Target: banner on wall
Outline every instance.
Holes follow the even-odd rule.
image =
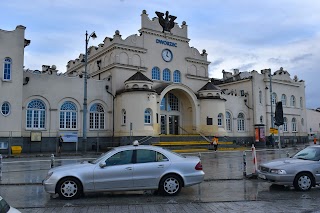
[[[61,135],[63,139],[63,142],[76,142],[77,144],[78,140],[78,132],[60,132],[59,135]]]
[[[255,128],[255,141],[258,142],[259,142],[259,128]]]

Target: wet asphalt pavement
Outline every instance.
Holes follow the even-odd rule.
[[[10,204],[23,212],[137,212],[315,212],[320,211],[320,188],[316,187],[307,192],[297,192],[291,187],[276,187],[266,182],[260,180],[248,178],[243,176],[244,170],[244,152],[240,151],[213,152],[201,153],[201,158],[205,175],[205,181],[199,185],[183,188],[181,192],[178,196],[170,197],[155,195],[150,191],[123,192],[105,193],[97,193],[87,194],[82,198],[75,200],[67,201],[52,197],[45,192],[41,183],[51,165],[49,154],[42,157],[36,157],[31,155],[17,158],[3,158],[2,175],[0,183],[0,195],[6,199]],[[258,163],[281,157],[285,157],[288,153],[293,154],[298,150],[295,148],[285,148],[287,149],[257,150],[257,159]],[[60,165],[72,163],[83,160],[83,156],[74,156],[66,154],[55,158],[55,165]],[[246,168],[245,172],[249,175],[254,172],[254,166],[252,158],[251,151],[246,151]],[[98,156],[94,154],[88,154],[84,159],[91,159]]]

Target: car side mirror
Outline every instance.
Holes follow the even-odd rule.
[[[99,163],[100,168],[103,168],[107,166],[105,162],[100,162],[102,163]]]

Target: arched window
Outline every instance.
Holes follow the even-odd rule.
[[[7,80],[5,81],[11,80],[12,65],[12,61],[11,58],[5,58],[4,61],[4,66],[3,71],[4,69],[3,76],[3,80]]]
[[[163,70],[163,80],[166,81],[171,81],[171,74],[170,70],[166,68],[166,69]]]
[[[152,122],[151,117],[151,110],[150,109],[146,109],[144,113],[144,123],[147,124],[151,124],[151,120]]]
[[[4,102],[1,107],[1,113],[5,116],[9,115],[10,113],[10,106],[9,102]]]
[[[238,132],[242,132],[245,131],[245,122],[244,115],[243,113],[239,113],[237,118],[237,122]]]
[[[104,129],[105,127],[105,111],[102,105],[98,103],[94,103],[90,108],[90,112],[89,127],[91,129]]]
[[[173,79],[174,83],[180,83],[181,81],[181,75],[179,70],[175,70],[173,74]]]
[[[153,67],[152,70],[152,79],[155,80],[160,80],[160,69],[157,67]]]
[[[126,110],[124,109],[122,109],[122,118],[121,123],[122,125],[126,125]]]
[[[301,96],[300,99],[300,108],[303,108],[303,100]]]
[[[169,111],[179,111],[180,107],[179,109],[179,100],[174,94],[170,93],[169,93],[165,95],[161,101],[160,108],[160,110]]]
[[[283,124],[283,130],[284,132],[288,132],[287,119],[285,116],[283,119],[284,123]]]
[[[301,125],[304,126],[304,118],[301,118]]]
[[[218,115],[218,121],[217,119],[218,123],[218,126],[223,126],[223,115],[224,114],[220,113]]]
[[[287,103],[286,97],[285,93],[284,95],[283,93],[281,97],[282,105],[285,106],[286,106],[286,101]]]
[[[276,93],[272,93],[272,104],[275,105],[277,101],[277,97]]]
[[[262,91],[259,91],[259,103],[262,103]]]
[[[260,124],[263,124],[263,116],[260,116]]]
[[[26,126],[27,128],[36,129],[44,129],[45,127],[46,113],[46,109],[45,105],[42,100],[36,99],[34,100],[33,100],[27,105]]]
[[[295,107],[295,96],[292,95],[290,99],[290,106]]]
[[[167,110],[170,111],[179,111],[179,102],[178,98],[174,95],[175,94],[169,93],[168,103],[168,107]]]
[[[76,129],[77,127],[77,109],[76,105],[73,102],[69,101],[65,101],[60,108],[60,128],[63,129]]]
[[[296,132],[297,131],[296,120],[295,118],[292,118],[292,132]]]
[[[232,121],[231,114],[228,112],[226,112],[226,130],[228,131],[232,131]]]
[[[161,100],[160,106],[160,110],[167,110],[166,101],[166,96],[162,98],[164,99]]]

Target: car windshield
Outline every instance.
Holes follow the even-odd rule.
[[[99,162],[104,158],[106,154],[112,151],[114,151],[114,149],[110,149],[112,150],[107,151],[109,152],[103,153],[100,155],[101,156],[96,159],[92,161],[90,161],[90,163],[95,164]]]
[[[306,160],[319,161],[320,159],[320,147],[308,147],[304,149],[295,154],[292,158],[294,158]]]
[[[8,212],[10,208],[10,207],[6,201],[0,196],[0,211],[1,213],[4,212]]]

